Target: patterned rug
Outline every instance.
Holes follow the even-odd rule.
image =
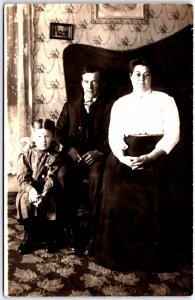
[[[192,295],[192,271],[187,268],[181,272],[159,273],[135,272],[116,272],[96,265],[93,259],[87,256],[79,257],[74,256],[70,248],[63,248],[56,254],[47,254],[44,249],[36,250],[34,253],[22,256],[17,253],[17,249],[23,235],[22,227],[17,222],[16,218],[15,197],[15,193],[10,193],[8,199],[8,236],[7,240],[8,250],[8,260],[7,265],[4,271],[7,276],[5,283],[7,290],[5,290],[5,295],[10,296],[87,296],[188,296]]]

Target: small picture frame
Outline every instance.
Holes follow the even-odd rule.
[[[72,40],[73,38],[73,26],[72,24],[56,23],[52,22],[51,24],[50,22],[50,39],[57,39],[68,40]]]

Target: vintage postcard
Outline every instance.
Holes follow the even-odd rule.
[[[193,238],[193,189],[192,152],[193,132],[193,5],[188,3],[70,3],[5,3],[4,14],[4,173],[4,296],[15,297],[30,297],[155,296],[191,296],[193,292],[192,242]]]

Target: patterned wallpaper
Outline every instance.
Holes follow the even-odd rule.
[[[92,18],[91,12],[92,4],[63,4],[51,3],[49,4],[34,4],[34,23],[33,74],[33,114],[34,118],[48,117],[56,121],[66,98],[62,56],[63,50],[71,43],[84,44],[96,46],[114,50],[128,50],[156,42],[173,34],[192,23],[193,18],[192,13],[192,6],[188,4],[148,4],[146,13],[148,18],[148,23],[144,24],[134,23],[128,24],[109,22],[106,24],[95,24],[91,22]],[[74,24],[74,39],[70,41],[66,40],[52,39],[49,38],[50,22]]]

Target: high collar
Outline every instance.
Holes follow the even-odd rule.
[[[152,93],[152,89],[150,88],[149,90],[145,92],[141,92],[133,91],[132,95],[133,94],[136,98],[143,98],[151,94]]]

